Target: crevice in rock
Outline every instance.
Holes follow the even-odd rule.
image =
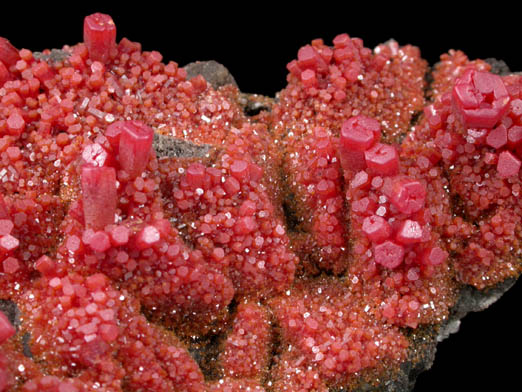
[[[206,381],[215,381],[219,379],[223,376],[223,373],[218,360],[220,354],[222,350],[223,342],[226,338],[225,332],[217,335],[211,335],[196,339],[188,345],[188,351],[191,356],[198,364],[202,371]]]
[[[295,195],[290,190],[287,194],[287,198],[283,201],[282,206],[284,214],[285,221],[287,229],[292,232],[299,232],[301,231],[299,227],[300,225],[299,219],[295,210],[292,205],[293,200],[295,200]]]
[[[277,322],[272,312],[271,313],[271,330],[272,338],[271,345],[270,360],[267,367],[266,376],[262,384],[268,391],[274,390],[269,386],[274,384],[274,370],[277,364],[277,360],[283,351],[283,340],[280,333],[281,329],[280,325]]]
[[[233,299],[228,306],[228,316],[225,322],[225,327],[217,333],[210,333],[204,336],[188,338],[186,342],[188,347],[188,351],[192,357],[199,365],[204,375],[206,381],[215,381],[223,377],[223,370],[219,361],[219,357],[223,350],[224,343],[231,330],[237,311],[238,303],[236,299]]]
[[[29,358],[33,358],[33,356],[30,345],[31,339],[31,334],[28,332],[27,332],[23,334],[22,339],[22,351],[24,355],[25,356]]]
[[[239,99],[238,101],[243,109],[244,114],[248,117],[254,117],[264,111],[271,112],[275,101],[271,98],[256,94],[252,94],[240,93]]]

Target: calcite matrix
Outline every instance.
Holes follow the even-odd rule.
[[[319,391],[379,388],[382,380],[394,380],[404,361],[415,363],[420,349],[414,337],[435,332],[447,320],[464,284],[483,291],[519,274],[521,237],[522,77],[493,75],[488,64],[455,51],[443,55],[427,80],[429,69],[417,48],[390,41],[370,51],[360,40],[341,33],[328,46],[320,38],[301,48],[288,66],[288,84],[275,101],[250,96],[267,104],[256,116],[246,115],[245,98],[233,84],[213,85],[200,75],[187,79],[187,70],[124,38],[116,42],[116,25],[109,15],[93,14],[84,18],[84,43],[40,53],[17,49],[0,36],[0,307],[0,392],[173,391]]]

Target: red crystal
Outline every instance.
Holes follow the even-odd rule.
[[[114,226],[109,229],[109,232],[112,243],[116,246],[122,246],[128,243],[129,239],[130,231],[126,226],[117,225],[119,226]]]
[[[0,219],[0,236],[11,234],[11,232],[14,226],[13,222],[9,219]]]
[[[298,58],[297,63],[301,69],[311,68],[316,69],[319,64],[324,62],[320,57],[316,50],[310,45],[307,45],[299,49],[298,54]]]
[[[343,147],[349,150],[364,152],[372,146],[380,139],[380,132],[381,134],[380,124],[374,119],[363,116],[355,116],[344,122],[341,129],[340,142]]]
[[[240,189],[240,183],[233,177],[228,177],[223,184],[223,188],[224,188],[228,195],[232,196],[238,193]]]
[[[522,99],[515,99],[510,102],[510,109],[509,113],[514,119],[518,120],[522,118]]]
[[[108,167],[100,167],[85,165],[81,169],[81,184],[83,196],[83,205],[84,217],[86,226],[95,230],[101,230],[106,226],[114,223],[117,204],[116,173],[114,168]]]
[[[200,163],[192,163],[186,170],[186,180],[189,185],[194,189],[202,187],[205,177],[205,166]]]
[[[84,163],[93,166],[97,166],[101,167],[110,165],[110,156],[106,150],[98,143],[94,143],[85,147],[82,153],[82,158]]]
[[[350,171],[354,172],[366,169],[365,153],[361,151],[348,150],[344,148],[341,148],[340,151],[341,164],[346,176]]]
[[[238,180],[241,181],[247,180],[249,172],[249,167],[247,162],[242,160],[236,160],[231,164],[230,169],[231,174]]]
[[[90,236],[89,241],[89,245],[94,251],[99,252],[104,252],[108,250],[111,246],[110,240],[108,234],[103,231],[98,231],[96,232]]]
[[[18,239],[9,234],[5,235],[0,236],[0,251],[7,253],[12,251],[18,247],[19,243]]]
[[[256,304],[246,303],[241,303],[238,307],[232,331],[228,336],[222,353],[220,359],[223,363],[224,370],[226,375],[231,377],[240,378],[246,377],[253,378],[262,375],[268,364],[268,352],[271,337],[270,324],[270,320],[264,307]]]
[[[370,215],[374,213],[377,206],[374,200],[369,199],[368,197],[365,197],[360,199],[353,202],[352,203],[351,207],[353,211],[359,213],[357,214],[366,215]]]
[[[89,53],[89,57],[94,61],[98,61],[105,63],[109,61],[111,55],[111,51],[116,48],[116,27],[112,19],[108,14],[96,13],[85,17],[84,21],[83,34],[84,41]]]
[[[126,171],[132,179],[141,174],[146,167],[151,153],[154,132],[150,127],[139,121],[125,121],[122,125],[122,129],[119,137],[118,160],[122,169]]]
[[[249,200],[245,200],[241,206],[239,210],[239,214],[242,216],[253,216],[256,211],[256,205],[253,201]]]
[[[507,110],[510,98],[506,88],[501,78],[497,75],[486,72],[482,72],[471,69],[463,74],[460,78],[456,79],[453,91],[453,99],[462,117],[464,124],[469,127],[488,128],[492,128],[500,119]]]
[[[379,264],[389,269],[394,269],[398,267],[402,262],[404,257],[404,248],[400,245],[388,240],[374,247],[375,257],[375,261]]]
[[[426,250],[423,254],[423,260],[424,264],[430,265],[434,266],[439,265],[446,261],[448,257],[448,253],[441,248],[437,246],[433,247],[431,247]]]
[[[17,112],[15,111],[8,117],[6,123],[7,123],[7,127],[9,130],[11,134],[20,136],[19,135],[25,130],[25,121],[21,115]]]
[[[249,216],[245,216],[240,218],[239,218],[234,227],[235,233],[239,235],[244,235],[248,234],[252,232],[256,229],[257,225],[255,220],[253,217]]]
[[[504,151],[499,154],[497,166],[497,171],[500,178],[506,178],[514,176],[518,174],[521,166],[521,161],[510,152],[508,151]]]
[[[522,126],[514,125],[509,128],[507,132],[507,139],[508,147],[512,149],[516,148],[522,145]]]
[[[400,225],[397,232],[396,237],[397,241],[403,244],[412,244],[420,242],[422,240],[423,234],[422,228],[420,224],[416,221],[405,219]]]
[[[10,75],[8,70],[4,64],[4,63],[0,61],[0,87],[8,80],[9,80]]]
[[[9,258],[4,259],[2,263],[4,273],[9,274],[14,274],[15,272],[19,270],[20,266],[19,260],[13,257],[7,257]]]
[[[301,73],[301,80],[304,86],[309,87],[313,87],[317,85],[317,79],[315,71],[310,69],[307,69]]]
[[[116,325],[112,324],[101,324],[99,328],[100,332],[100,335],[105,342],[109,343],[115,341],[117,338],[119,333],[119,329]]]
[[[0,37],[0,60],[6,67],[8,69],[16,64],[16,62],[20,59],[19,52],[6,38]]]
[[[6,206],[4,198],[2,193],[0,191],[0,219],[5,219],[9,217],[8,212],[7,206]]]
[[[397,174],[399,167],[399,159],[397,151],[395,147],[391,145],[379,143],[376,143],[374,146],[364,152],[365,161],[367,166],[377,174],[387,176]]]
[[[419,181],[406,178],[401,178],[393,183],[391,191],[390,200],[395,207],[401,212],[407,214],[412,214],[418,211],[424,207],[426,196],[426,189]]]
[[[101,273],[97,273],[87,277],[86,281],[86,285],[89,290],[94,291],[100,290],[107,286],[108,282],[107,281],[107,277]]]
[[[135,239],[136,245],[138,249],[143,250],[149,248],[157,243],[160,239],[160,233],[157,228],[151,225],[147,225],[137,234]]]
[[[104,134],[113,149],[116,153],[118,152],[120,136],[122,130],[125,126],[125,121],[117,121],[112,123],[106,128],[105,133],[106,134]]]
[[[505,145],[508,141],[508,134],[505,126],[501,124],[497,127],[491,130],[488,135],[486,139],[486,144],[496,149],[499,149]]]
[[[13,336],[16,332],[15,328],[13,326],[10,322],[6,315],[1,311],[0,312],[0,344],[2,344],[8,339]]]
[[[0,363],[0,392],[4,392],[7,391],[8,384],[9,380],[8,379],[7,368],[7,364]],[[1,64],[0,66],[1,68]],[[1,86],[1,82],[0,84]]]
[[[354,177],[350,183],[350,187],[355,189],[356,188],[366,189],[370,184],[370,177],[369,177],[367,172],[365,171],[361,171],[356,173]]]
[[[35,264],[35,268],[43,275],[50,275],[54,273],[56,269],[56,265],[54,261],[49,257],[45,255],[43,255],[37,260]]]
[[[376,215],[371,215],[373,216],[366,217],[363,222],[362,229],[366,236],[372,241],[376,243],[380,243],[389,238],[392,232],[391,227],[385,219],[381,217]]]

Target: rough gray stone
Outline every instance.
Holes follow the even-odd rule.
[[[210,152],[211,146],[206,144],[198,145],[189,141],[175,138],[155,133],[154,137],[153,146],[159,159],[160,158],[164,157],[173,158],[181,158],[204,157]]]
[[[17,330],[20,325],[20,312],[18,307],[16,303],[10,300],[4,299],[0,299],[0,311],[2,311],[7,317],[11,324],[17,328]]]
[[[0,299],[0,309],[7,317],[10,322],[18,331],[21,325],[21,314],[19,309],[16,303],[10,300],[6,299]],[[21,337],[23,354],[27,357],[32,358],[32,353],[30,347],[30,343],[31,337],[30,333],[26,333]]]
[[[22,348],[24,356],[25,356],[29,358],[33,358],[33,355],[30,347],[31,335],[30,333],[25,333],[22,337]]]
[[[208,61],[198,61],[187,64],[184,68],[187,72],[187,81],[198,75],[201,75],[212,85],[214,89],[230,84],[237,86],[236,81],[226,67],[215,61],[212,60]]]
[[[59,62],[63,61],[69,57],[72,54],[68,52],[63,50],[57,49],[52,49],[50,53],[51,54],[45,54],[41,52],[35,52],[33,53],[33,57],[38,60],[42,60],[48,62]]]
[[[503,60],[499,60],[494,58],[488,58],[484,60],[484,61],[491,65],[491,72],[498,75],[503,76],[510,74],[511,74],[511,72],[508,66]]]
[[[470,286],[466,286],[461,289],[457,303],[452,310],[452,315],[449,320],[461,319],[470,312],[477,312],[485,310],[494,303],[516,283],[516,279],[508,279],[491,288],[486,289],[483,291],[478,290]]]

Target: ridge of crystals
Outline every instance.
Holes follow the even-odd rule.
[[[188,80],[184,69],[124,38],[116,42],[116,26],[110,16],[98,13],[84,18],[84,43],[64,47],[61,59],[46,51],[39,57],[26,49],[18,50],[0,36],[0,301],[16,306],[15,316],[0,311],[0,392],[155,391],[327,391],[331,388],[352,388],[360,375],[378,378],[394,372],[415,351],[406,331],[446,320],[462,282],[483,290],[520,273],[520,171],[522,155],[522,84],[520,75],[496,76],[483,61],[469,61],[463,53],[450,51],[434,69],[430,90],[425,97],[427,65],[416,48],[389,42],[371,51],[359,39],[340,34],[329,47],[320,38],[301,48],[288,66],[288,84],[270,109],[251,119],[242,114],[238,89],[230,85],[215,90],[201,75]],[[158,155],[153,147],[154,135],[209,148],[205,156],[173,157]],[[409,129],[418,112],[419,120]]]

